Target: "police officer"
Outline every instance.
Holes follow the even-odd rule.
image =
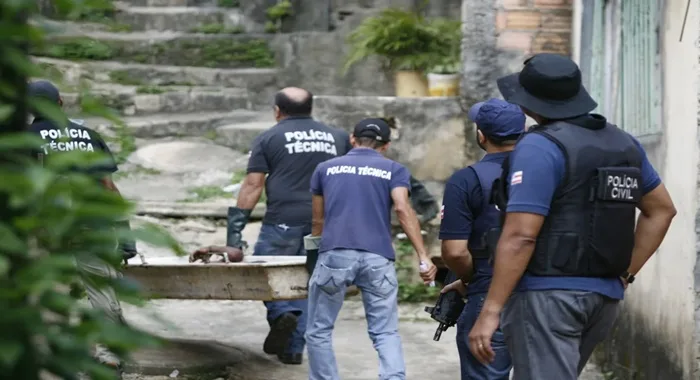
[[[590,113],[598,106],[582,85],[579,67],[567,57],[551,54],[538,54],[526,61],[521,72],[497,80],[499,89],[507,101],[518,105],[539,124],[521,139],[504,165],[504,174],[495,185],[499,208],[506,214],[496,253],[494,275],[480,316],[469,334],[470,350],[485,365],[496,358],[490,340],[500,323],[513,361],[515,380],[536,379],[572,380],[577,378],[597,344],[605,338],[615,321],[624,290],[661,243],[676,211],[667,191],[637,140],[599,115]],[[642,211],[635,228],[635,209]]]
[[[391,224],[391,208],[393,204],[400,223],[414,247],[420,261],[426,265],[420,277],[427,283],[434,280],[436,268],[430,261],[424,246],[418,221],[409,199],[410,173],[405,167],[382,156],[389,146],[391,132],[387,123],[380,119],[365,119],[356,125],[352,137],[353,149],[346,155],[321,163],[314,172],[311,181],[311,191],[313,195],[313,236],[321,236],[318,261],[309,283],[309,316],[306,335],[309,355],[309,380],[339,379],[331,339],[333,327],[342,305],[347,287],[353,283],[361,290],[370,337],[379,356],[380,366],[379,379],[405,379],[405,368],[400,337],[398,333],[398,307],[397,302],[398,284],[394,267],[395,253],[392,245]]]
[[[495,360],[487,365],[481,364],[468,350],[468,334],[481,310],[493,272],[490,262],[500,230],[500,213],[491,202],[492,183],[501,175],[501,165],[513,149],[516,141],[525,132],[525,115],[519,107],[499,99],[492,99],[471,106],[468,117],[477,125],[477,143],[486,153],[482,160],[453,174],[447,183],[444,192],[439,237],[442,241],[442,256],[446,264],[460,279],[444,288],[443,293],[454,289],[467,296],[467,301],[457,325],[457,343],[460,359],[462,380],[496,380],[507,379],[512,365],[500,328],[496,330],[490,342],[495,353]]]
[[[34,118],[28,130],[42,138],[45,142],[39,155],[42,161],[51,159],[55,154],[78,150],[88,152],[101,152],[104,159],[98,163],[87,168],[81,168],[85,173],[96,178],[107,190],[120,193],[112,179],[112,174],[118,170],[116,163],[110,150],[99,133],[72,120],[67,120],[65,127],[59,126],[45,117],[39,111],[33,110]],[[125,323],[117,296],[112,288],[98,288],[89,283],[85,282],[85,287],[89,300],[94,307],[103,310],[106,316],[116,323]],[[30,97],[39,98],[49,101],[61,107],[63,103],[59,90],[50,81],[40,80],[29,83],[28,92]],[[112,266],[96,258],[78,257],[78,265],[82,271],[94,275],[106,277],[118,277],[119,275]],[[102,363],[115,368],[121,372],[121,365],[119,359],[102,347],[98,346],[96,356]],[[125,261],[137,255],[136,245],[133,240],[124,239],[119,242],[119,247]],[[129,229],[129,223],[126,219],[118,227]]]
[[[290,87],[276,93],[274,109],[277,124],[257,137],[253,143],[247,169],[247,175],[241,187],[236,207],[229,208],[227,246],[242,249],[245,245],[241,233],[247,222],[252,210],[257,203],[264,188],[267,196],[267,208],[258,240],[254,248],[254,255],[305,255],[302,238],[311,232],[311,195],[309,191],[309,183],[314,169],[319,163],[344,154],[350,149],[349,135],[343,131],[329,127],[311,119],[313,94],[303,89]],[[270,331],[263,345],[264,352],[277,356],[283,364],[301,364],[305,340],[307,299],[287,301],[265,302]]]

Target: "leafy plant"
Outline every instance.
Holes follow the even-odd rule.
[[[143,85],[145,86],[140,86],[136,88],[136,93],[139,94],[161,94],[166,92],[167,91],[158,86],[153,86]]]
[[[76,21],[99,22],[105,22],[113,19],[117,11],[112,0],[77,0],[75,6],[68,8],[59,8],[57,14],[58,18]]]
[[[239,34],[244,32],[244,29],[241,27],[228,27],[221,23],[212,23],[208,24],[204,24],[194,28],[190,31],[193,33],[214,34]]]
[[[218,3],[219,7],[228,8],[236,8],[240,6],[240,0],[218,0]]]
[[[347,57],[343,71],[347,72],[353,65],[371,56],[378,56],[384,59],[391,70],[412,70],[423,71],[432,65],[436,42],[440,38],[436,33],[436,28],[432,26],[421,16],[413,12],[388,7],[376,16],[365,19],[348,37],[347,42],[350,46],[350,52]]]
[[[112,47],[102,42],[92,39],[84,37],[79,37],[54,41],[48,46],[42,46],[36,54],[51,57],[72,60],[80,60],[84,59],[95,60],[106,60],[110,59],[115,55]]]
[[[43,140],[25,131],[30,107],[60,127],[66,124],[67,118],[56,104],[27,97],[27,78],[41,75],[41,70],[31,62],[27,46],[42,44],[42,32],[27,21],[35,10],[31,1],[0,1],[0,12],[4,17],[0,27],[0,56],[5,58],[0,63],[0,178],[0,322],[0,379],[36,380],[48,378],[78,379],[82,373],[95,380],[116,378],[116,374],[93,359],[91,351],[98,342],[122,358],[140,346],[157,344],[157,340],[127,326],[113,322],[100,310],[90,308],[75,298],[80,292],[71,293],[71,285],[86,281],[99,288],[111,286],[123,301],[139,302],[138,289],[128,281],[89,274],[78,269],[74,261],[87,258],[100,261],[115,268],[119,266],[120,254],[115,250],[117,238],[128,233],[114,228],[115,222],[130,217],[132,205],[113,192],[107,190],[84,170],[105,159],[98,154],[77,151],[54,155],[43,163],[37,160],[36,152],[42,151]],[[175,241],[155,226],[134,230],[133,237],[152,244],[169,246],[179,254],[183,253]],[[114,118],[113,113],[98,104],[85,103],[85,111],[96,116]],[[67,0],[54,0],[54,7],[72,13],[74,2]]]
[[[291,1],[287,0],[281,0],[275,5],[271,7],[266,10],[266,15],[268,20],[265,25],[265,31],[269,33],[273,33],[278,32],[281,28],[281,24],[283,20],[293,14]]]
[[[435,34],[440,37],[435,41],[434,50],[435,48],[434,58],[436,63],[429,69],[430,72],[440,74],[454,74],[460,72],[461,60],[461,44],[462,40],[461,25],[460,21],[445,19],[436,19],[431,21],[431,26],[434,30]]]

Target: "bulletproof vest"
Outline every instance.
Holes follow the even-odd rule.
[[[501,227],[500,218],[500,210],[491,202],[491,196],[493,183],[501,175],[501,163],[490,161],[481,161],[470,166],[477,176],[482,192],[482,203],[479,210],[475,214],[475,218],[472,224],[472,229],[468,245],[468,249],[474,259],[490,259],[495,253],[496,245],[500,236]]]
[[[549,211],[537,239],[533,255],[527,269],[530,274],[544,276],[618,277],[626,271],[630,263],[634,240],[636,209],[642,195],[641,163],[642,155],[632,138],[614,125],[608,124],[602,129],[590,129],[563,122],[555,122],[528,132],[540,134],[556,144],[564,154],[566,162],[564,179],[555,192]],[[495,195],[507,194],[508,178],[501,175]],[[500,198],[499,207],[505,211],[504,200]],[[506,161],[504,171],[510,165]]]

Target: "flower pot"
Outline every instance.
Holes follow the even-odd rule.
[[[458,96],[459,92],[460,82],[461,77],[460,74],[444,74],[428,73],[427,77],[428,81],[429,95],[435,97]]]
[[[399,71],[395,73],[395,92],[397,97],[423,97],[428,96],[428,86],[424,75],[418,71]]]

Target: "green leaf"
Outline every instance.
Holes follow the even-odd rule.
[[[26,252],[27,247],[24,241],[17,236],[11,228],[4,222],[0,222],[0,251],[16,254]],[[4,274],[2,269],[3,265],[2,259],[8,260],[0,255],[0,274]],[[5,265],[10,265],[6,261]]]
[[[24,350],[23,345],[17,342],[9,341],[2,340],[4,341],[0,341],[0,362],[5,368],[12,367],[17,361]]]

